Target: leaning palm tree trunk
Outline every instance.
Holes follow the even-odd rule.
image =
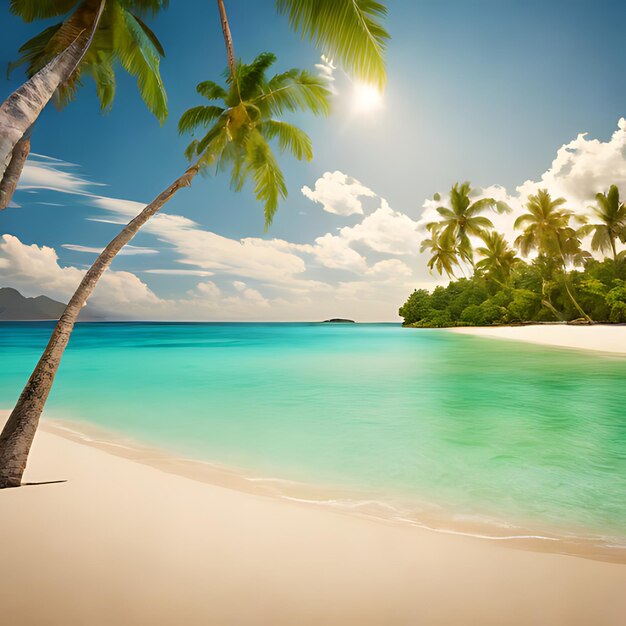
[[[190,186],[199,169],[198,165],[194,165],[161,193],[110,242],[86,273],[56,325],[46,348],[21,394],[0,436],[0,488],[19,487],[25,469],[28,456],[40,417],[76,321],[82,308],[93,291],[102,275],[122,248],[132,240],[142,226],[161,209],[179,189]]]
[[[0,182],[0,210],[8,207],[15,191],[30,151],[31,145],[30,139],[32,127],[30,127],[14,147],[11,159],[2,179]]]
[[[59,86],[68,80],[81,61],[90,46],[106,4],[106,0],[102,0],[89,33],[81,32],[71,44],[12,94],[7,99],[0,107],[0,181],[4,191],[0,198],[0,210],[7,208],[12,194],[7,193],[10,182],[5,180],[7,169],[12,166],[13,177],[19,179],[24,163],[18,158],[12,163],[14,150],[24,135],[32,126]]]

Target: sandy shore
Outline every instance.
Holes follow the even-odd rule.
[[[45,428],[37,434],[25,480],[32,483],[64,482],[32,485],[0,492],[0,551],[4,576],[0,588],[1,622],[12,626],[131,625],[360,625],[470,624],[621,625],[626,611],[626,565],[512,548],[497,542],[449,535],[358,517],[312,505],[266,497],[189,479],[64,437]]]
[[[626,354],[626,326],[593,325],[589,326],[554,325],[527,325],[529,326],[493,327],[466,327],[450,329],[452,332],[494,338],[529,342],[539,344],[561,347],[621,354]]]

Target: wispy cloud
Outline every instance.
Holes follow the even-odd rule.
[[[117,254],[127,256],[153,254],[159,254],[158,250],[150,248],[135,246],[128,244]],[[94,254],[99,254],[102,252],[103,248],[85,246],[76,244],[62,244],[62,248],[73,251]]]

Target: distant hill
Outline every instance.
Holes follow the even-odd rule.
[[[43,295],[31,298],[23,296],[20,292],[12,288],[7,287],[5,288],[0,288],[0,320],[9,321],[25,321],[48,320],[58,319],[64,310],[66,305]],[[89,311],[84,311],[79,318],[82,320],[97,319],[97,316],[93,316]]]

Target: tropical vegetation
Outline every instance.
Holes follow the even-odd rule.
[[[494,228],[493,223],[470,207],[494,208],[494,200],[486,199],[470,203],[471,190],[468,183],[452,187],[449,206],[436,209],[442,219],[425,226],[431,235],[422,242],[422,251],[430,251],[429,269],[452,279],[447,286],[439,286],[430,292],[424,289],[415,290],[399,310],[406,326],[437,327],[566,321],[626,323],[626,250],[618,251],[620,244],[626,243],[626,204],[620,200],[619,191],[615,185],[597,194],[595,206],[589,208],[593,222],[588,224],[589,217],[568,209],[565,198],[552,198],[547,190],[541,189],[528,197],[525,212],[515,220],[514,228],[520,232],[512,245]],[[590,251],[583,249],[583,241],[590,236]]]
[[[60,108],[73,99],[86,76],[93,78],[102,110],[106,111],[111,108],[115,94],[115,68],[119,64],[130,74],[136,77],[140,94],[149,110],[163,123],[168,113],[166,92],[160,75],[160,61],[164,51],[157,37],[145,22],[145,18],[167,7],[169,0],[11,0],[10,11],[27,22],[43,19],[62,18],[57,22],[49,26],[21,46],[19,59],[8,66],[10,70],[25,64],[28,80],[4,102],[0,110],[0,209],[7,208],[17,185],[30,149],[30,139],[32,128],[41,112],[52,98]]]

